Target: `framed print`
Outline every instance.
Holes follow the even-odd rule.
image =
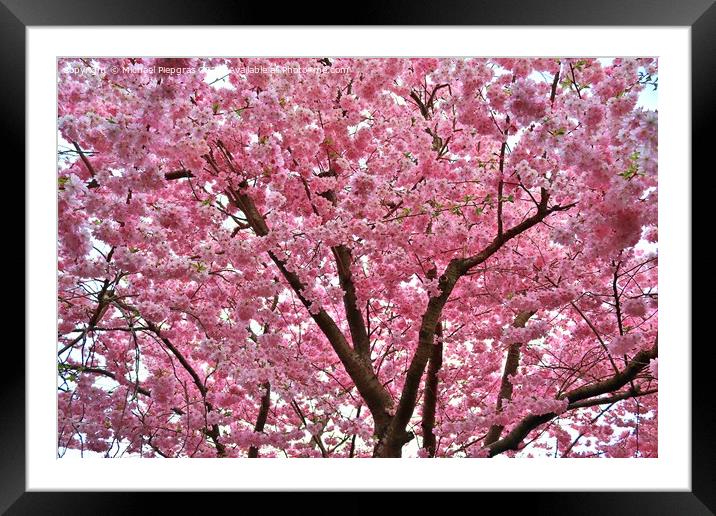
[[[118,491],[204,492],[305,491],[430,491],[496,498],[514,491],[514,509],[570,514],[713,514],[713,424],[706,347],[691,336],[692,158],[705,157],[709,130],[716,7],[696,0],[677,5],[669,2],[603,2],[595,6],[561,2],[491,3],[356,7],[355,26],[337,26],[320,8],[315,18],[300,18],[293,7],[273,13],[246,4],[122,2],[101,6],[79,1],[9,3],[2,5],[5,136],[9,149],[26,149],[26,336],[24,353],[10,349],[17,367],[4,378],[2,507],[10,514],[128,512],[139,500]]]

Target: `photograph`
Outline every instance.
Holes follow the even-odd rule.
[[[391,57],[310,57],[56,57],[56,259],[56,311],[56,456],[56,460],[200,458],[659,459],[658,326],[659,80],[659,56]]]

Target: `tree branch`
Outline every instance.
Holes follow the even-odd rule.
[[[584,400],[570,404],[568,408],[573,409],[582,408],[595,406],[612,403],[626,399],[639,397],[657,393],[658,389],[651,389],[644,391],[634,390],[630,389],[630,390],[610,396]]]
[[[370,342],[364,319],[361,312],[357,306],[357,295],[351,272],[352,258],[351,249],[342,244],[330,247],[336,263],[336,267],[340,285],[343,291],[343,302],[354,350],[365,359],[366,364],[372,366],[370,359]],[[313,202],[309,185],[305,179],[301,178],[308,200],[315,215],[321,216]],[[337,202],[334,190],[329,190],[319,195],[325,198],[335,206]],[[335,177],[335,171],[329,170],[326,175]]]
[[[80,373],[89,373],[104,376],[117,381],[116,374],[101,368],[95,367],[90,367],[72,364],[62,364],[62,367],[75,370]],[[136,392],[145,396],[151,397],[151,392],[145,388],[138,385],[136,385]],[[184,411],[174,406],[171,411],[179,415],[183,415]]]
[[[565,211],[575,206],[575,203],[564,205],[557,205],[547,208],[545,196],[543,196],[540,203],[540,206],[535,214],[527,218],[520,223],[505,231],[502,235],[498,235],[491,243],[480,252],[470,257],[457,261],[462,274],[471,268],[482,263],[502,247],[503,244],[530,228],[539,223],[552,213],[561,211]]]
[[[172,171],[165,173],[164,176],[166,180],[177,180],[183,178],[191,178],[195,177],[193,173],[186,169],[179,169],[181,170]]]
[[[343,301],[346,316],[348,323],[354,350],[360,355],[365,358],[370,362],[370,341],[363,316],[357,305],[357,295],[351,272],[352,256],[351,252],[345,245],[339,245],[331,248],[336,261],[340,285],[344,292]]]
[[[442,337],[443,332],[442,323],[439,321],[436,327],[435,334],[437,341],[433,346],[425,381],[423,406],[421,426],[423,430],[423,447],[427,452],[429,457],[435,457],[437,452],[436,437],[434,433],[434,429],[438,395],[438,374],[442,366],[443,356],[443,346]]]
[[[98,303],[96,308],[90,318],[87,327],[83,329],[79,335],[69,343],[62,348],[57,354],[59,356],[71,348],[81,340],[86,335],[94,329],[106,312],[107,307],[110,303],[112,296],[110,292],[110,284],[109,280],[105,279],[100,291],[97,296]]]
[[[537,213],[499,235],[479,253],[465,259],[452,259],[439,280],[440,295],[431,298],[421,320],[418,345],[409,365],[400,399],[395,414],[384,436],[379,442],[374,451],[374,456],[399,456],[400,448],[413,437],[405,429],[413,413],[417,399],[419,383],[431,354],[436,326],[444,307],[458,280],[473,267],[485,261],[502,247],[506,242],[540,222],[551,213],[566,210],[576,205],[576,203],[547,207],[547,194],[542,197]]]
[[[168,338],[162,335],[159,327],[151,321],[142,317],[147,328],[159,338],[180,363],[184,369],[188,372],[201,395],[208,413],[213,410],[212,404],[206,400],[207,390],[204,384],[195,370],[180,351],[173,344]],[[213,442],[216,448],[217,457],[226,457],[226,447],[219,441],[220,431],[216,423],[205,429],[206,434]],[[124,308],[131,311],[137,312],[135,309],[119,301],[115,300],[115,302]]]
[[[92,178],[92,180],[87,183],[87,188],[95,188],[99,187],[99,183],[95,180],[96,172],[93,166],[80,147],[77,142],[73,141],[72,143],[84,164],[88,170]]]
[[[377,428],[381,428],[386,425],[390,417],[388,411],[393,405],[392,399],[375,374],[368,360],[356,353],[348,343],[343,333],[329,314],[323,309],[315,310],[303,294],[305,286],[296,273],[288,270],[285,261],[280,258],[272,251],[268,251],[269,256],[314,320],[326,337],[372,413]],[[266,236],[269,232],[269,228],[264,218],[259,212],[250,196],[239,190],[235,192],[226,191],[230,201],[243,212],[249,224],[258,236]],[[249,185],[245,181],[240,184],[240,188],[245,188]]]
[[[513,386],[510,379],[517,371],[520,359],[520,349],[523,343],[512,343],[509,347],[505,364],[499,393],[497,397],[496,408],[497,413],[501,412],[503,405],[503,400],[510,401],[512,397],[513,390]],[[498,440],[504,428],[502,425],[491,425],[483,444],[488,445]],[[523,328],[529,319],[536,312],[530,311],[526,311],[517,315],[513,323],[513,327]]]
[[[557,399],[567,399],[569,403],[567,410],[589,406],[585,403],[578,403],[590,398],[618,390],[632,380],[649,364],[649,360],[658,357],[658,341],[650,350],[642,350],[635,355],[624,370],[604,380],[576,388],[558,397]],[[556,417],[555,412],[541,415],[530,415],[526,417],[511,430],[508,435],[487,447],[491,457],[508,450],[517,450],[521,442],[532,430]]]
[[[270,399],[271,387],[269,381],[261,384],[265,391],[263,396],[262,396],[256,423],[254,428],[254,432],[259,433],[263,432],[267,419],[270,406]],[[248,453],[248,458],[257,458],[259,450],[257,446],[250,446]]]

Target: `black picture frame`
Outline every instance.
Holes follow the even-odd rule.
[[[567,0],[464,0],[380,2],[361,1],[347,17],[341,18],[336,4],[281,3],[279,8],[261,2],[169,0],[0,0],[0,129],[5,150],[20,159],[17,170],[24,165],[26,103],[33,100],[25,97],[25,30],[28,26],[101,25],[161,25],[340,24],[343,19],[355,24],[384,25],[553,25],[687,26],[691,28],[692,118],[692,141],[693,171],[702,163],[701,173],[714,174],[709,155],[714,145],[714,78],[712,71],[716,63],[716,5],[710,0],[601,0],[594,2]],[[692,492],[537,492],[511,493],[506,503],[503,493],[472,493],[470,504],[489,501],[518,514],[523,511],[533,514],[716,514],[716,472],[714,406],[710,377],[712,338],[690,343],[670,343],[685,348],[692,344]],[[12,360],[13,368],[3,367],[0,394],[0,510],[12,514],[123,514],[141,511],[148,494],[68,492],[25,492],[25,353],[17,346],[6,346],[5,360]],[[162,510],[169,511],[186,503],[188,493],[165,493],[161,495]],[[692,321],[701,323],[712,308],[693,303]],[[243,497],[241,505],[247,504],[246,494],[210,494],[213,503]],[[428,493],[415,493],[408,502],[409,506],[420,507],[430,499]],[[288,502],[304,506],[305,493],[292,493]],[[30,308],[25,310],[25,325],[32,324]],[[25,266],[26,277],[31,271]]]

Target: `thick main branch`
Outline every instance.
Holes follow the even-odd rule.
[[[511,381],[511,377],[516,374],[519,366],[522,343],[513,343],[509,346],[499,392],[497,397],[496,408],[497,413],[501,412],[504,401],[510,401],[513,393],[513,386]],[[502,425],[494,424],[490,428],[483,442],[487,445],[498,440],[504,428]],[[513,323],[514,327],[520,328],[524,327],[529,319],[535,312],[528,311],[518,314]]]
[[[409,365],[406,378],[396,412],[385,434],[374,451],[374,456],[397,456],[400,448],[412,437],[404,431],[414,411],[417,400],[420,381],[431,354],[437,324],[444,308],[458,280],[472,268],[484,262],[499,250],[508,241],[539,223],[552,213],[567,210],[576,204],[547,206],[548,198],[546,192],[541,199],[537,212],[520,223],[499,234],[480,252],[467,258],[451,260],[439,281],[440,295],[430,298],[427,308],[422,317],[419,332],[418,345]]]
[[[658,343],[656,342],[651,349],[640,351],[633,357],[622,371],[604,380],[579,387],[561,395],[556,399],[567,399],[569,403],[566,410],[591,406],[586,400],[601,395],[616,391],[636,378],[639,373],[648,365],[650,360],[658,357]],[[490,457],[494,456],[508,450],[517,450],[523,439],[534,429],[558,416],[558,414],[552,412],[547,414],[535,415],[529,415],[521,421],[503,438],[488,446]],[[610,398],[605,402],[611,402]]]
[[[262,396],[256,423],[254,428],[254,432],[259,433],[263,432],[268,416],[270,405],[271,386],[269,382],[266,382],[261,385],[265,392]],[[257,446],[250,446],[248,453],[248,458],[258,458],[259,450]]]
[[[388,412],[393,403],[390,395],[380,382],[372,369],[368,360],[354,351],[349,344],[343,333],[330,315],[322,308],[317,310],[313,309],[312,304],[304,295],[306,287],[297,274],[288,269],[286,262],[272,251],[268,251],[269,256],[304,306],[308,309],[311,316],[326,337],[369,408],[378,428],[385,426],[390,417]],[[267,236],[270,230],[265,220],[249,195],[239,190],[235,192],[228,192],[230,200],[243,212],[257,236]],[[245,183],[239,187],[246,187]]]

